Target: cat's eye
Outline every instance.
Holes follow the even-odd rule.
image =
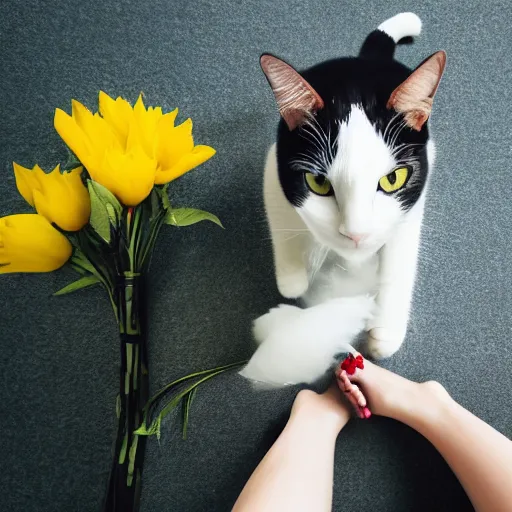
[[[395,192],[399,190],[405,186],[410,175],[410,167],[399,167],[394,170],[390,173],[379,180],[379,189],[386,193],[390,194]]]
[[[331,183],[324,175],[318,174],[308,173],[304,173],[306,183],[310,190],[316,194],[322,196],[328,196],[333,194],[333,189]]]

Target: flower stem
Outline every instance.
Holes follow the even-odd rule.
[[[104,512],[136,512],[139,508],[142,472],[146,438],[134,433],[141,423],[143,409],[149,397],[149,386],[147,356],[147,341],[142,307],[143,289],[142,276],[128,274],[119,278],[115,295],[119,321],[121,361],[120,376],[120,410],[117,436],[113,460],[104,508]]]

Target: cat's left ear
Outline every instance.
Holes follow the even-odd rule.
[[[432,109],[433,99],[438,87],[444,71],[446,62],[446,53],[443,51],[438,51],[427,59],[415,69],[411,75],[392,92],[387,104],[387,108],[393,108],[398,112],[403,113],[407,125],[419,132],[429,117]]]
[[[285,62],[278,58],[268,54],[264,54],[260,59],[262,69],[266,76],[273,91],[280,113],[290,130],[293,130],[299,126],[311,115],[324,107],[324,103],[322,99],[309,83],[294,69]]]

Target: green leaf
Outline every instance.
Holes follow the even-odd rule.
[[[82,275],[86,275],[87,273],[88,272],[81,267],[72,263],[70,263],[71,268],[74,270],[78,273]]]
[[[168,210],[171,209],[171,206],[168,194],[168,188],[169,184],[165,184],[162,188],[162,193],[161,197],[162,199],[162,203],[164,207],[164,209]]]
[[[239,362],[207,370],[196,372],[176,380],[167,385],[154,395],[148,402],[144,410],[144,417],[142,425],[134,433],[145,436],[156,435],[159,440],[160,436],[161,421],[173,410],[177,407],[182,399],[189,402],[187,406],[184,402],[182,411],[185,413],[185,406],[187,408],[186,418],[184,415],[184,435],[186,435],[186,431],[188,424],[188,410],[194,396],[193,393],[200,385],[214,377],[232,369],[245,365],[248,361]],[[171,397],[148,427],[146,423],[148,412],[153,402],[161,397],[164,393],[168,392],[178,384],[181,383],[196,377],[196,381],[190,384],[184,389]]]
[[[119,464],[123,464],[125,460],[126,456],[127,447],[128,439],[128,433],[126,432],[124,436],[122,444],[119,455],[118,462]]]
[[[110,222],[114,225],[117,225],[119,217],[120,216],[116,216],[116,210],[114,206],[110,203],[106,203],[105,205]]]
[[[110,242],[110,219],[108,211],[105,205],[97,194],[92,180],[88,180],[88,184],[91,206],[91,213],[89,222],[92,227],[101,238],[108,243]]]
[[[134,434],[141,435],[145,436],[156,435],[158,439],[160,439],[161,433],[161,420],[163,419],[159,415],[152,423],[148,429],[145,422],[136,430],[135,429]]]
[[[151,210],[151,218],[153,218],[157,215],[161,208],[161,191],[158,187],[154,187],[151,192],[150,196]]]
[[[122,214],[122,206],[112,193],[102,185],[92,180],[88,180],[88,186],[91,204],[91,210],[90,223],[93,228],[103,240],[110,243],[110,225],[117,227]]]
[[[102,185],[92,180],[89,180],[90,185],[94,190],[99,199],[101,200],[104,205],[111,205],[112,210],[116,212],[118,219],[121,215],[123,207],[116,197],[106,188]]]
[[[85,276],[72,283],[69,284],[60,290],[54,293],[53,295],[56,296],[64,295],[78,290],[86,287],[91,286],[100,282],[95,276]]]
[[[98,279],[98,281],[102,283],[106,286],[107,282],[101,279],[101,275],[88,259],[81,249],[75,247],[72,257],[70,261],[71,267],[75,269],[79,274],[86,275],[87,273],[91,274]]]
[[[208,212],[191,208],[171,208],[168,212],[165,221],[167,224],[182,227],[191,225],[206,220],[210,221],[223,228],[223,225],[217,216]]]
[[[129,452],[128,466],[127,473],[127,486],[130,488],[133,482],[133,478],[135,467],[135,461],[138,443],[138,436],[133,436],[132,443]]]
[[[183,440],[187,440],[187,432],[188,428],[189,418],[190,407],[195,396],[198,390],[197,386],[186,396],[183,399],[183,421],[182,436]]]
[[[164,386],[164,387],[157,391],[157,393],[150,398],[146,406],[148,408],[155,401],[175,387],[179,384],[191,379],[211,374],[212,373],[236,368],[247,364],[248,360],[245,360],[214,368],[195,372],[187,375],[176,380]]]

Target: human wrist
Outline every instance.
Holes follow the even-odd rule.
[[[290,419],[285,428],[283,433],[287,436],[293,437],[298,442],[303,442],[308,444],[312,442],[320,442],[323,444],[334,445],[340,432],[343,427],[331,422],[322,422],[315,419],[307,419],[304,421],[295,417]]]
[[[351,416],[351,411],[349,407],[340,400],[339,392],[338,388],[333,387],[323,394],[318,394],[310,390],[303,390],[299,392],[294,402],[288,424],[291,425],[296,425],[305,430],[314,430],[320,435],[332,435],[336,437],[349,420]]]
[[[341,414],[339,412],[327,411],[315,414],[305,408],[294,411],[293,412],[287,424],[287,428],[295,430],[299,430],[305,433],[309,432],[313,432],[318,436],[335,439],[343,428],[348,422],[351,416],[349,410]]]

